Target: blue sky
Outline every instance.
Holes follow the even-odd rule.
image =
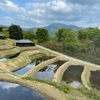
[[[51,24],[52,23],[58,23],[71,24],[79,26],[90,27],[100,27],[100,10],[99,12],[100,6],[100,0],[0,0],[0,24],[3,25],[7,25],[16,24],[21,26],[22,27],[39,27]]]

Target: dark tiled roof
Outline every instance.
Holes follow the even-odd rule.
[[[17,40],[16,43],[34,43],[32,41],[24,39],[20,39],[22,40]]]

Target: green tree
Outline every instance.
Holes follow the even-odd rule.
[[[100,35],[99,35],[95,36],[95,37],[93,41],[95,46],[100,48]]]
[[[48,40],[49,40],[49,33],[47,29],[39,28],[38,28],[36,32],[36,37],[39,43],[44,42]]]
[[[87,33],[86,29],[82,29],[84,30],[79,30],[78,33],[78,39],[84,42],[84,41],[88,39],[88,31]]]
[[[55,34],[58,40],[58,41],[62,41],[67,37],[71,36],[71,29],[67,28],[60,28]]]
[[[86,30],[90,39],[93,40],[95,37],[96,36],[100,34],[100,29],[98,27],[94,28],[90,27],[91,28],[87,28]]]
[[[78,44],[81,46],[79,47],[80,53],[88,53],[92,48],[92,42],[90,41],[86,41],[88,42]]]
[[[94,54],[98,55],[98,48],[96,47],[99,47],[100,49],[100,29],[97,27],[93,28],[91,27],[86,29],[88,33],[89,38],[93,43],[92,50],[93,48]]]
[[[5,38],[9,38],[9,33],[8,28],[3,28],[2,31],[3,35]]]
[[[32,41],[36,38],[35,37],[34,30],[26,30],[28,31],[23,31],[23,37],[24,39],[28,39]]]
[[[68,52],[67,51],[71,53],[74,53],[79,51],[79,45],[78,44],[73,42],[68,42],[70,43],[66,43],[64,48],[66,49],[64,51]]]
[[[79,51],[79,44],[77,38],[75,38],[71,36],[69,37],[67,37],[63,42],[63,46],[64,52],[68,52],[69,53],[70,51],[70,55],[72,53],[74,53]]]
[[[22,28],[18,25],[11,25],[9,28],[9,30],[10,38],[18,40],[23,38]]]

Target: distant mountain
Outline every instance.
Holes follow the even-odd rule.
[[[34,27],[32,28],[21,28],[24,30],[36,30],[41,27]]]
[[[49,32],[50,30],[50,36],[54,36],[54,34],[58,29],[63,28],[69,28],[73,30],[79,30],[84,28],[80,27],[79,27],[75,25],[68,25],[60,23],[53,23],[47,26],[42,27],[40,28],[44,28],[48,30]],[[28,30],[33,29],[31,30],[36,30],[41,27],[34,27],[32,28],[23,28],[23,30]],[[7,27],[9,26],[0,25],[0,27]]]
[[[60,23],[53,23],[47,26],[42,27],[40,28],[45,28],[46,29],[50,32],[50,36],[54,36],[54,34],[58,29],[63,28],[69,28],[73,30],[79,30],[84,28],[80,27],[79,27],[75,25],[68,25]],[[27,28],[23,30],[27,30],[32,29],[34,30],[36,30],[41,27],[35,27],[33,28]]]
[[[4,27],[8,27],[9,26],[1,25],[0,26],[0,32],[2,32],[2,28]]]
[[[52,32],[54,32],[61,28],[69,28],[73,30],[78,30],[83,28],[81,27],[80,27],[73,25],[68,25],[60,23],[55,23],[51,24],[47,26],[43,27],[43,28],[47,29]]]
[[[61,28],[67,28],[67,25],[59,23],[53,23],[47,26],[43,27],[44,28],[50,31],[50,32],[54,32]]]
[[[75,25],[68,25],[60,23],[53,23],[47,26],[46,26],[40,28],[44,28],[51,32],[56,32],[58,29],[63,28],[69,28],[73,30],[79,30],[84,28],[80,27],[79,27]],[[36,30],[41,27],[34,27],[32,28],[23,28],[23,30],[27,30],[31,29]],[[0,25],[0,27],[10,27],[5,25],[4,25]]]
[[[79,30],[83,28],[81,27],[79,27],[75,25],[68,25],[60,23],[53,23],[47,26],[42,27],[40,28],[44,28],[51,32],[56,32],[58,29],[63,28],[69,28],[73,30]],[[29,29],[33,29],[35,30],[40,27],[35,27],[33,28],[29,28]],[[28,28],[25,29],[27,30]]]
[[[0,25],[0,27],[6,27],[8,26],[3,25]]]

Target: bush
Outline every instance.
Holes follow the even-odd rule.
[[[71,42],[69,43],[64,44],[64,50],[65,52],[69,51],[74,53],[79,51],[79,45],[77,43]]]

